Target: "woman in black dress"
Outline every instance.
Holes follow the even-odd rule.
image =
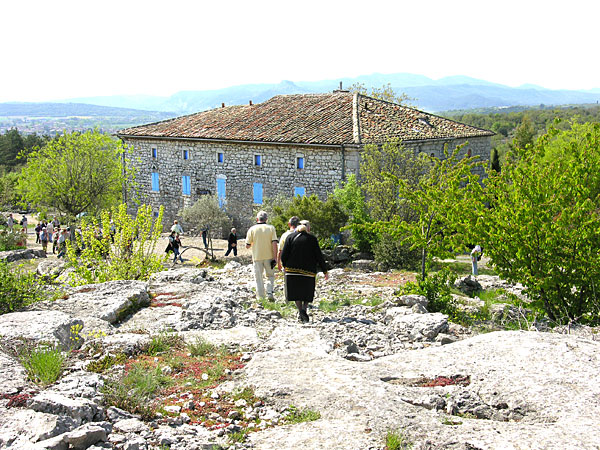
[[[281,256],[282,264],[284,268],[285,290],[286,300],[295,302],[299,312],[299,319],[302,323],[306,323],[310,320],[307,311],[308,304],[313,301],[314,296],[317,265],[323,272],[326,280],[328,279],[327,268],[316,237],[308,233],[310,224],[301,225],[287,237]]]

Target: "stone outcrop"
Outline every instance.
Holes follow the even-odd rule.
[[[70,359],[68,368],[58,382],[44,389],[29,382],[19,360],[5,348],[0,353],[0,448],[149,450],[161,446],[176,449],[210,449],[219,444],[229,448],[280,449],[383,449],[386,433],[399,430],[418,450],[483,449],[597,449],[600,445],[600,409],[597,376],[600,369],[600,342],[591,331],[573,327],[574,335],[529,331],[498,332],[472,336],[464,328],[448,322],[446,315],[427,312],[427,299],[422,296],[395,296],[393,287],[379,287],[368,280],[378,275],[331,270],[329,283],[319,281],[316,305],[309,309],[311,323],[299,325],[294,314],[262,308],[254,299],[251,267],[232,263],[220,270],[178,268],[157,274],[148,282],[116,282],[73,288],[64,299],[33,305],[31,310],[0,316],[0,333],[5,343],[23,337],[34,342],[48,341],[72,348],[72,326],[78,326],[95,336],[81,336],[85,346]],[[146,348],[154,334],[166,331],[179,333],[186,344],[204,341],[242,350],[245,368],[235,370],[233,378],[212,391],[211,399],[250,386],[262,400],[252,406],[240,401],[227,417],[212,413],[229,424],[224,428],[211,430],[193,422],[176,404],[164,409],[170,416],[166,422],[144,422],[136,415],[102,403],[105,376],[85,370],[91,359],[124,353],[126,359]],[[237,421],[243,408],[245,415],[260,420],[259,431],[249,433],[245,443],[227,444],[227,435],[241,429]],[[283,425],[283,413],[292,405],[320,412],[321,419],[305,423]],[[320,299],[347,304],[329,312],[316,308]],[[477,277],[482,286],[501,286],[501,280]],[[276,297],[282,302],[281,286],[277,286]],[[189,398],[192,405],[202,399]]]

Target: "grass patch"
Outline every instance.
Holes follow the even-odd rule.
[[[457,261],[449,262],[433,261],[430,268],[431,271],[434,272],[447,268],[451,272],[459,276],[464,276],[472,273],[472,266],[470,262],[466,261]],[[492,268],[478,266],[478,271],[479,275],[498,275],[494,269]]]
[[[167,331],[163,331],[155,335],[151,336],[151,340],[145,349],[145,353],[151,356],[155,356],[173,349],[181,348],[183,344],[183,340],[180,336],[175,333]]]
[[[115,355],[107,355],[97,360],[91,362],[87,365],[86,370],[96,373],[104,373],[112,367],[116,365],[125,363],[127,360],[127,356],[123,353],[119,353]]]
[[[362,305],[374,307],[384,302],[384,299],[376,295],[366,297],[354,294],[344,293],[337,293],[332,300],[321,300],[318,305],[318,309],[325,312],[333,312],[343,307],[346,307],[354,305]]]
[[[25,369],[30,380],[38,384],[45,386],[57,381],[64,369],[65,358],[61,351],[56,347],[41,345],[30,351],[24,353],[21,357],[21,362]]]
[[[206,356],[208,354],[216,352],[216,347],[211,343],[207,341],[202,337],[198,337],[192,342],[187,344],[187,348],[191,356],[198,357]]]
[[[288,406],[288,414],[285,418],[286,423],[300,423],[313,421],[317,420],[321,418],[320,412],[309,409],[305,409],[301,410],[293,405]]]
[[[385,450],[406,450],[410,449],[414,446],[403,433],[399,431],[390,431],[386,434],[385,443]]]
[[[286,318],[292,316],[297,310],[293,302],[287,302],[283,303],[274,301],[271,301],[266,298],[261,298],[263,299],[258,300],[259,303],[264,309],[269,310],[276,311],[280,313],[282,317]]]

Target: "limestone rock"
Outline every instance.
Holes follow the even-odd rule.
[[[66,262],[62,260],[54,259],[47,259],[40,261],[36,269],[36,273],[40,276],[45,277],[49,277],[53,278],[59,276],[62,272],[66,266]]]
[[[14,250],[4,251],[0,252],[0,260],[3,260],[9,263],[25,259],[46,258],[46,254],[43,250],[33,249],[20,249]]]
[[[15,359],[1,352],[0,353],[0,394],[11,395],[15,394],[23,390],[23,389],[27,384],[27,375],[21,364]]]
[[[448,323],[447,316],[441,313],[433,313],[429,314],[411,314],[395,317],[389,326],[398,333],[406,334],[413,340],[433,340],[440,332],[444,332],[448,330]]]
[[[84,423],[91,422],[98,416],[99,410],[98,406],[94,403],[84,398],[70,398],[57,392],[49,391],[43,391],[31,399],[30,408],[35,411],[59,415],[65,415],[73,419],[78,426]]]
[[[17,338],[21,337],[39,342],[41,341],[58,344],[64,348],[77,348],[82,344],[82,340],[76,341],[71,340],[73,327],[83,328],[83,320],[74,318],[70,315],[64,312],[56,311],[25,311],[6,314],[0,316],[0,335],[9,338]]]

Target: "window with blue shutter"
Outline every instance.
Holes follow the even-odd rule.
[[[305,188],[303,187],[295,187],[294,190],[294,196],[305,196]]]
[[[253,199],[254,204],[262,204],[263,202],[263,187],[262,183],[253,183]]]
[[[217,152],[217,162],[220,163],[224,163],[224,153],[219,152],[218,154]]]
[[[298,157],[296,158],[297,164],[296,163],[297,169],[304,169],[305,163],[304,157]]]
[[[190,176],[184,176],[186,175],[182,176],[182,193],[185,195],[190,195],[191,193],[191,187]]]
[[[254,162],[255,166],[262,166],[262,156],[260,155],[254,155]]]
[[[151,175],[152,185],[151,189],[153,190],[151,191],[159,191],[159,173],[155,172],[152,172]]]
[[[217,178],[217,194],[219,205],[219,207],[223,208],[226,202],[226,179],[224,178]]]

